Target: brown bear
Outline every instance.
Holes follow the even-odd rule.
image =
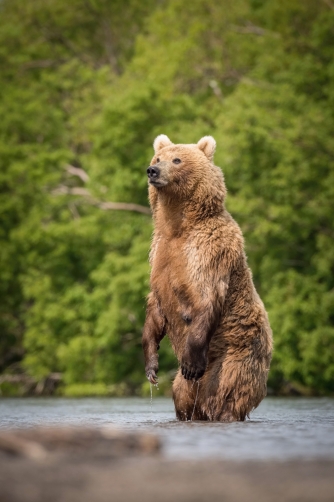
[[[224,207],[226,189],[222,172],[212,161],[217,142],[210,136],[205,136],[196,144],[173,144],[166,135],[159,135],[154,142],[155,154],[147,171],[149,183],[149,195],[155,226],[150,254],[151,274],[151,291],[148,297],[146,318],[142,339],[147,377],[152,384],[157,384],[158,356],[159,343],[167,333],[180,365],[173,386],[173,396],[177,418],[181,420],[242,421],[257,407],[266,394],[266,385],[272,351],[272,333],[264,306],[254,287],[251,272],[247,264],[242,233],[238,225]]]

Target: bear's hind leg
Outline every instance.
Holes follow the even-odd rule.
[[[230,423],[236,421],[244,421],[247,413],[245,409],[243,408],[237,410],[238,405],[237,401],[233,395],[226,398],[223,403],[222,408],[215,418],[217,421]]]
[[[230,360],[225,360],[220,377],[219,387],[217,393],[215,406],[214,419],[223,422],[244,421],[251,411],[257,407],[266,394],[266,387],[267,375],[266,362],[255,360],[249,357],[237,362],[232,359]]]
[[[200,414],[198,405],[199,390],[200,382],[186,380],[182,375],[179,369],[173,384],[173,398],[177,419],[181,421],[200,420],[206,419]]]

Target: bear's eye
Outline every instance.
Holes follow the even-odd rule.
[[[177,158],[176,158],[171,161],[175,164],[180,164],[181,163],[181,159]]]
[[[159,163],[160,162],[160,158],[157,158],[156,162]]]

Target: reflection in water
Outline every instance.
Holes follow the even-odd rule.
[[[96,398],[74,399],[52,398],[36,398],[14,399],[0,399],[0,427],[4,428],[58,425],[116,426],[120,428],[151,431],[159,435],[162,439],[165,455],[169,458],[197,458],[212,457],[232,459],[275,459],[282,460],[296,458],[334,458],[334,400],[329,398],[266,398],[247,422],[230,424],[201,422],[176,422],[172,399],[155,397],[151,408],[150,399],[134,398]]]

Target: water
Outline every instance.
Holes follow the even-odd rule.
[[[74,399],[50,398],[0,399],[0,428],[7,428],[60,425],[116,426],[123,429],[153,432],[161,437],[165,457],[172,459],[220,458],[225,459],[284,460],[301,458],[306,459],[334,459],[334,400],[329,398],[266,398],[247,422],[230,424],[199,422],[176,422],[172,399],[153,397],[152,408],[150,404],[150,398],[96,398]]]

